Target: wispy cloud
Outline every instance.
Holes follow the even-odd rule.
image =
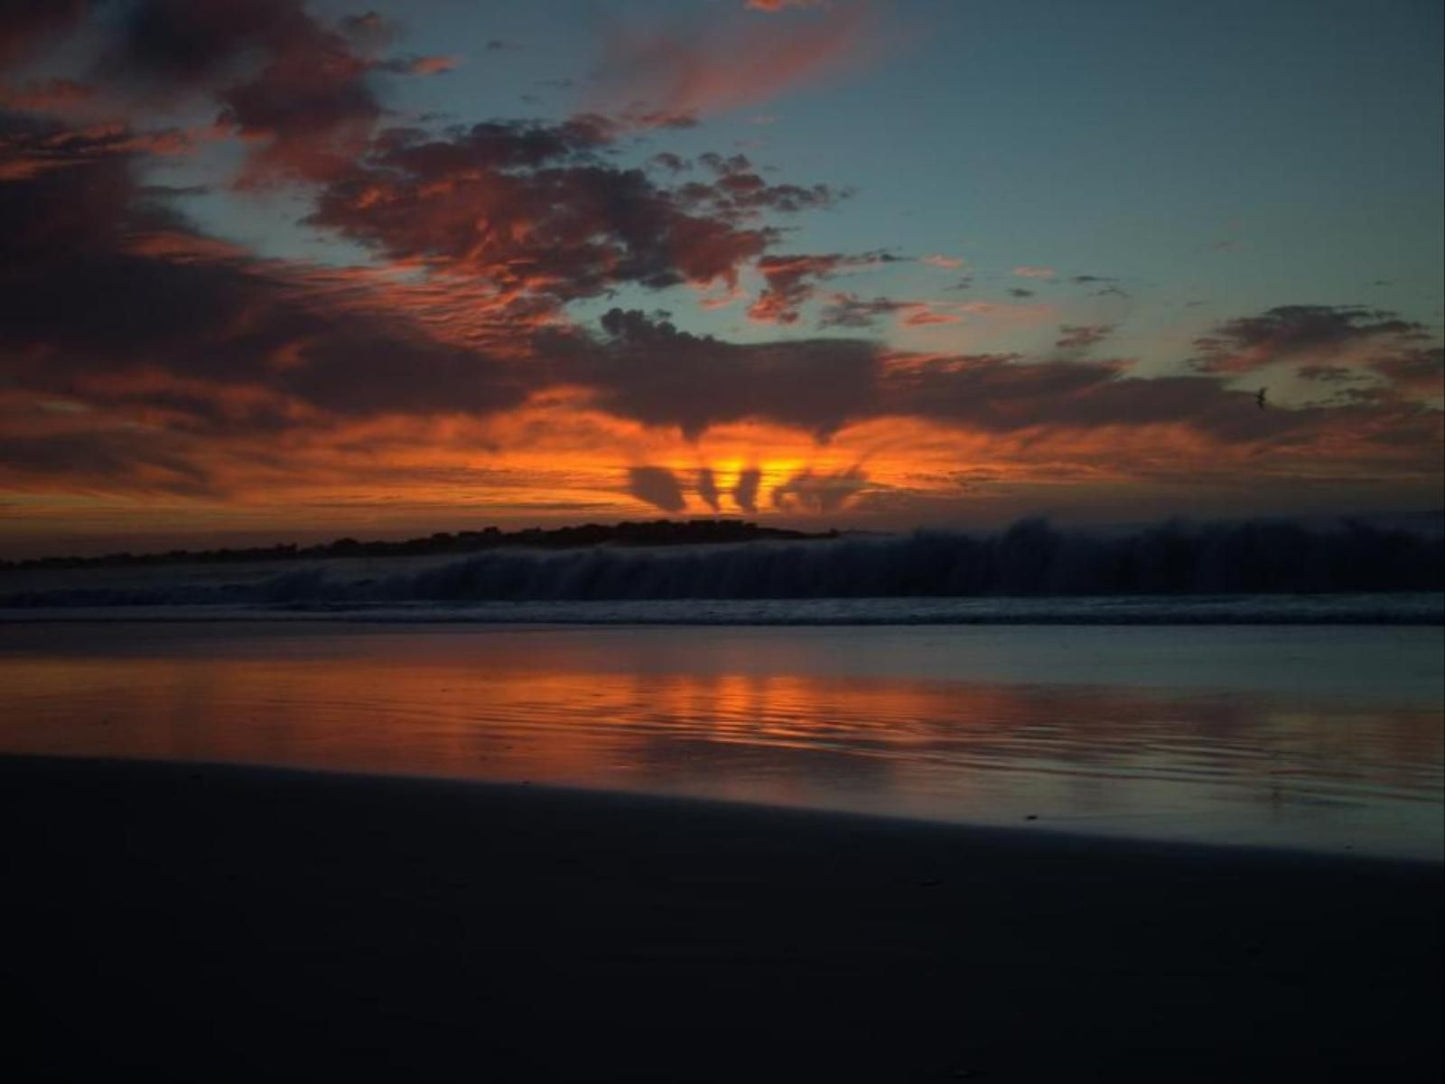
[[[842,271],[868,269],[892,262],[897,259],[882,251],[853,255],[837,254],[802,254],[786,256],[765,256],[757,262],[757,268],[767,284],[748,311],[749,317],[757,322],[790,324],[797,321],[800,308],[815,295],[818,283],[831,278]]]
[[[1067,351],[1082,351],[1092,347],[1107,339],[1114,329],[1112,325],[1101,324],[1091,325],[1064,325],[1059,328],[1060,337],[1055,343],[1056,348]]]
[[[1348,351],[1373,350],[1377,355],[1392,352],[1401,344],[1413,343],[1427,337],[1423,326],[1389,311],[1358,306],[1291,305],[1272,308],[1261,314],[1228,320],[1194,342],[1199,352],[1193,364],[1198,371],[1214,373],[1241,373],[1256,370],[1279,360],[1330,359]]]
[[[828,0],[745,0],[745,9],[773,13],[791,8],[799,9],[808,8],[815,8],[827,6]]]
[[[609,38],[597,79],[593,107],[607,114],[636,118],[649,126],[761,105],[789,91],[835,77],[864,62],[868,17],[863,6],[850,5],[823,19],[731,25],[701,24],[671,30],[619,29]]]

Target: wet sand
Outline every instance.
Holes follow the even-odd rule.
[[[1436,1080],[1441,1068],[1442,866],[1133,843],[799,812],[547,789],[205,766],[0,757],[5,939],[0,980],[18,1004],[7,1013],[7,1079],[252,1081],[290,1079],[686,1081]]]

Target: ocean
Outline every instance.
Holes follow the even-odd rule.
[[[1430,859],[1445,859],[1445,637],[1438,594],[1385,596],[1130,598],[527,601],[334,608],[266,604],[25,607],[0,620],[0,752],[226,762],[681,795],[1055,832]]]

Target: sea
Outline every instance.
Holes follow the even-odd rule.
[[[1039,832],[1445,861],[1445,596],[1438,591],[1210,591],[1207,554],[1187,567],[1187,591],[1089,593],[1103,565],[1087,550],[1063,592],[1009,592],[1010,567],[1023,567],[1038,584],[1038,564],[994,553],[986,591],[942,593],[960,575],[936,540],[914,538],[878,546],[694,547],[308,561],[7,570],[0,580],[0,753],[216,762],[597,789],[853,812]],[[1297,566],[1253,541],[1249,575],[1285,575]],[[1357,566],[1332,558],[1313,562],[1337,579]],[[1348,558],[1358,540],[1331,543]]]
[[[1116,599],[1105,622],[1022,621],[1014,602],[1000,605],[1006,620],[939,621],[937,603],[912,609],[892,598],[840,612],[821,605],[796,624],[699,603],[688,614],[672,603],[537,614],[433,613],[418,621],[396,614],[217,614],[40,613],[0,622],[0,753],[216,762],[600,789],[845,811],[1014,829],[1445,861],[1445,645],[1440,624],[1204,622],[1197,613],[1173,623],[1153,603],[1144,622],[1124,622]]]

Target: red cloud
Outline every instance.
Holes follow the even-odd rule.
[[[459,62],[455,56],[437,55],[439,56],[424,56],[411,58],[407,63],[406,70],[411,74],[423,75],[438,74],[454,70]]]
[[[926,303],[918,302],[903,318],[903,322],[906,326],[915,327],[960,323],[962,318],[958,316],[933,310]]]
[[[387,132],[366,159],[353,165],[322,192],[310,222],[337,230],[393,259],[425,262],[429,267],[471,272],[506,290],[567,301],[601,294],[623,282],[658,288],[683,283],[736,285],[738,267],[761,256],[779,235],[775,228],[749,223],[764,211],[788,212],[830,202],[835,196],[824,186],[765,185],[744,158],[702,157],[716,175],[711,182],[689,182],[675,189],[662,186],[642,170],[618,168],[596,153],[611,141],[614,129],[599,118],[583,117],[556,126],[493,122],[447,139],[429,139],[414,132]]]
[[[863,9],[855,6],[830,19],[784,24],[748,24],[729,34],[714,26],[694,28],[690,33],[661,31],[620,33],[609,42],[599,77],[599,109],[654,126],[678,119],[723,112],[763,103],[790,89],[829,77],[858,62],[865,26]]]
[[[876,252],[857,255],[830,254],[771,256],[760,259],[757,265],[766,282],[766,287],[748,310],[748,316],[757,322],[790,324],[797,321],[800,307],[814,295],[817,281],[828,279],[840,270],[865,268],[893,261],[895,257]]]
[[[61,112],[86,104],[94,99],[96,92],[94,87],[69,78],[51,78],[27,82],[17,86],[6,86],[0,83],[0,108],[38,112]]]
[[[793,323],[798,319],[798,308],[811,297],[815,289],[810,280],[829,277],[847,258],[837,254],[766,257],[758,261],[758,270],[764,276],[767,286],[748,310],[749,318],[760,322]]]
[[[824,6],[826,0],[746,0],[745,9],[769,12],[777,12],[789,8],[807,8]]]

